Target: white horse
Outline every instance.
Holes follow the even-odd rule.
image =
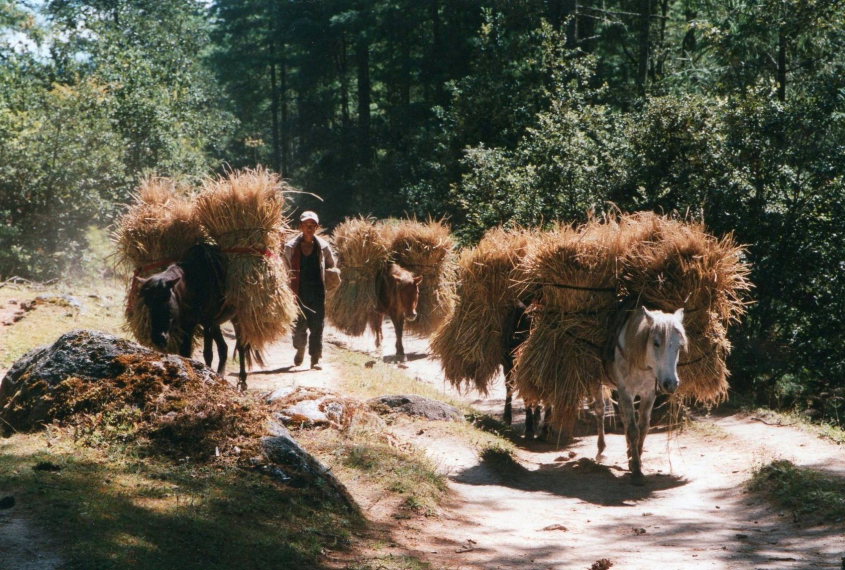
[[[625,431],[631,476],[634,484],[644,484],[641,466],[641,458],[644,440],[650,426],[651,414],[656,396],[660,393],[674,394],[680,384],[677,369],[680,350],[686,346],[687,341],[683,321],[684,312],[682,308],[672,313],[652,311],[642,307],[631,312],[619,328],[611,357],[606,363],[608,380],[617,391],[619,409]],[[596,459],[600,460],[605,447],[604,430],[605,403],[600,384],[594,397],[594,410],[597,416],[598,432],[598,453]],[[638,411],[634,404],[636,397],[640,398]]]

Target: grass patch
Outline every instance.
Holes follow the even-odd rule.
[[[334,472],[344,481],[359,480],[368,488],[379,489],[392,493],[400,498],[400,510],[394,515],[403,518],[413,515],[431,516],[436,514],[439,502],[447,492],[446,478],[437,472],[436,466],[423,452],[409,445],[396,446],[384,430],[365,426],[354,426],[342,433],[332,430],[304,430],[296,433],[296,437],[311,452],[330,464]]]
[[[323,499],[319,494],[274,483],[264,475],[228,466],[202,466],[183,461],[178,465],[152,457],[115,456],[59,438],[49,439],[44,433],[35,435],[19,434],[0,442],[0,488],[15,496],[19,505],[25,505],[45,532],[61,538],[62,568],[93,570],[142,569],[319,568],[323,548],[344,548],[360,522],[340,506]],[[36,470],[32,467],[44,462],[58,466],[58,470]]]
[[[756,470],[749,483],[749,489],[766,495],[779,505],[799,515],[821,523],[845,520],[845,479],[827,475],[811,469],[797,466],[786,460],[777,460]]]
[[[342,358],[338,361],[341,379],[340,386],[341,391],[365,399],[384,395],[399,394],[414,394],[445,402],[461,410],[465,413],[469,413],[469,409],[465,404],[450,397],[429,384],[415,380],[392,365],[377,361],[369,369],[364,364],[373,360],[371,356],[344,350]]]
[[[347,566],[348,570],[428,570],[432,568],[430,564],[422,562],[415,558],[402,555],[391,555],[393,554],[370,559],[362,562],[357,562]]]
[[[60,283],[47,286],[10,284],[0,288],[0,307],[6,307],[12,299],[19,311],[23,304],[32,304],[32,308],[24,312],[22,318],[10,327],[4,327],[0,344],[0,368],[7,368],[24,354],[33,348],[52,343],[63,333],[77,329],[97,330],[120,336],[126,336],[122,330],[124,293],[121,282],[111,279],[105,279],[94,288],[86,287],[83,292],[72,284]]]
[[[799,412],[786,412],[776,411],[769,409],[759,408],[749,412],[770,424],[796,427],[817,435],[840,445],[845,444],[845,429],[828,423],[819,423],[813,422],[804,415]]]

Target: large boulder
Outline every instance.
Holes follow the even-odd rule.
[[[97,331],[75,330],[62,335],[54,344],[32,349],[12,365],[0,384],[0,432],[7,434],[12,430],[24,432],[40,429],[43,425],[75,411],[61,400],[66,394],[67,381],[72,379],[84,382],[93,382],[117,378],[126,372],[127,368],[140,361],[150,362],[152,368],[160,368],[163,374],[166,370],[172,382],[185,381],[190,377],[205,383],[218,383],[222,381],[214,372],[198,362],[171,355],[160,354],[130,341]]]
[[[386,395],[368,400],[369,405],[376,410],[388,410],[424,418],[430,420],[459,421],[463,418],[459,410],[453,406],[436,400],[417,395],[412,394],[408,395]]]
[[[5,434],[37,430],[54,421],[70,424],[81,422],[86,430],[101,429],[107,432],[109,417],[131,418],[132,430],[122,423],[119,436],[122,445],[132,441],[146,448],[146,452],[181,459],[190,458],[196,462],[229,461],[246,467],[259,469],[278,480],[293,486],[319,488],[356,511],[356,505],[342,484],[335,479],[331,471],[301,447],[286,428],[273,419],[273,407],[264,401],[239,391],[203,363],[174,355],[161,354],[124,339],[96,331],[78,330],[63,334],[53,345],[33,349],[15,363],[0,383],[0,428]]]

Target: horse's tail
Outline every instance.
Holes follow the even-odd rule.
[[[249,346],[245,352],[247,364],[251,367],[253,362],[254,362],[259,366],[263,368],[265,365],[263,353],[261,350]]]
[[[253,347],[250,345],[246,345],[242,347],[243,351],[244,364],[249,368],[252,368],[254,363],[261,367],[265,366],[264,356],[262,351]],[[238,347],[236,343],[234,351],[233,358],[238,352]]]

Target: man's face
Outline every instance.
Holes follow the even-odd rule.
[[[300,229],[303,235],[307,238],[313,238],[318,228],[318,224],[312,220],[306,220],[300,223]]]

